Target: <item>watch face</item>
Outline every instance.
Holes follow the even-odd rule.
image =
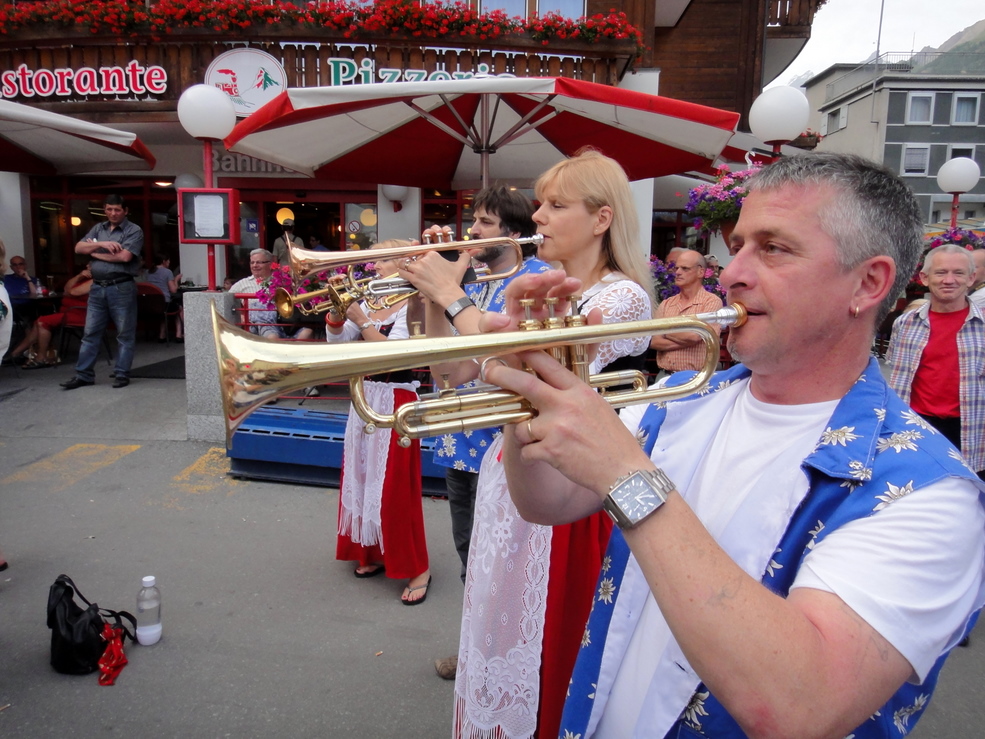
[[[632,520],[637,520],[651,512],[663,502],[651,485],[640,475],[634,474],[620,486],[619,495],[620,506],[628,517]]]

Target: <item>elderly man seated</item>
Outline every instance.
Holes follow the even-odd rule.
[[[278,324],[278,314],[269,304],[254,297],[247,300],[247,320],[251,332],[270,340],[291,338],[299,340],[311,339],[313,335],[312,329],[305,327],[294,328]],[[255,294],[270,277],[272,273],[273,254],[268,250],[260,248],[250,252],[250,262],[251,276],[240,280],[231,286],[230,292],[237,294],[246,293]]]

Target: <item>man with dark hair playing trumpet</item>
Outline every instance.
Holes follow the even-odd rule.
[[[522,517],[543,524],[561,524],[606,509],[616,523],[568,692],[559,734],[566,737],[893,737],[908,733],[926,706],[947,652],[961,640],[982,605],[985,538],[982,485],[952,446],[891,391],[869,352],[875,329],[907,283],[921,251],[922,218],[914,197],[901,179],[854,155],[809,154],[781,159],[754,176],[729,248],[733,258],[720,277],[730,301],[746,305],[749,321],[729,333],[729,350],[741,364],[715,376],[705,391],[679,401],[626,408],[620,418],[602,398],[540,351],[521,355],[537,376],[490,361],[484,379],[528,398],[539,415],[504,432],[503,454],[510,493]],[[519,299],[576,292],[579,282],[554,272],[515,281],[509,291],[509,315],[484,317],[486,329],[516,326]]]

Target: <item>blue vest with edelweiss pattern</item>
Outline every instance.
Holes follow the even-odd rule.
[[[955,448],[898,398],[884,379],[874,358],[849,392],[838,404],[814,451],[801,463],[810,480],[809,490],[791,520],[760,581],[782,597],[787,595],[805,556],[831,532],[848,522],[875,514],[907,494],[948,477],[960,477],[979,482]],[[890,700],[852,733],[855,739],[898,737],[908,734],[928,703],[947,653],[941,655],[922,684],[904,684]],[[580,650],[563,713],[560,736],[572,739],[585,736],[598,681],[605,639],[594,638]],[[667,737],[697,737],[738,738],[746,735],[709,690],[701,683]],[[630,552],[620,531],[613,530],[601,579],[608,579],[602,597],[596,598],[587,626],[592,635],[607,633]],[[638,436],[647,452],[651,453],[667,412],[664,404],[651,405],[642,420]],[[746,368],[740,365],[715,375],[707,387],[690,399],[715,392],[750,375]],[[678,385],[689,379],[692,373],[677,373],[669,382]]]

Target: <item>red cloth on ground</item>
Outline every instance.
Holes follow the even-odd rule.
[[[109,686],[114,685],[116,679],[124,667],[129,663],[125,655],[122,638],[123,634],[123,628],[113,626],[108,623],[104,623],[102,637],[107,643],[106,648],[98,663],[100,673],[98,679],[100,685]]]
[[[610,517],[603,511],[587,518],[552,529],[550,567],[540,671],[540,691],[538,725],[538,736],[542,738],[557,737],[566,693],[593,601],[598,577],[613,525]]]
[[[408,579],[421,574],[429,568],[423,513],[420,440],[413,440],[407,449],[398,444],[399,436],[391,430],[379,429],[376,433],[390,433],[390,441],[381,504],[381,537],[385,553],[376,545],[368,547],[353,541],[348,535],[338,533],[336,560],[357,561],[360,567],[382,562],[385,566],[387,578]],[[409,402],[417,401],[415,393],[395,388],[394,410]],[[346,460],[343,459],[342,475],[345,475]],[[341,503],[338,510],[341,516]]]
[[[957,335],[967,318],[970,309],[966,306],[964,310],[942,313],[931,310],[928,314],[931,331],[912,381],[910,401],[911,407],[919,413],[940,418],[960,418],[960,371]]]

